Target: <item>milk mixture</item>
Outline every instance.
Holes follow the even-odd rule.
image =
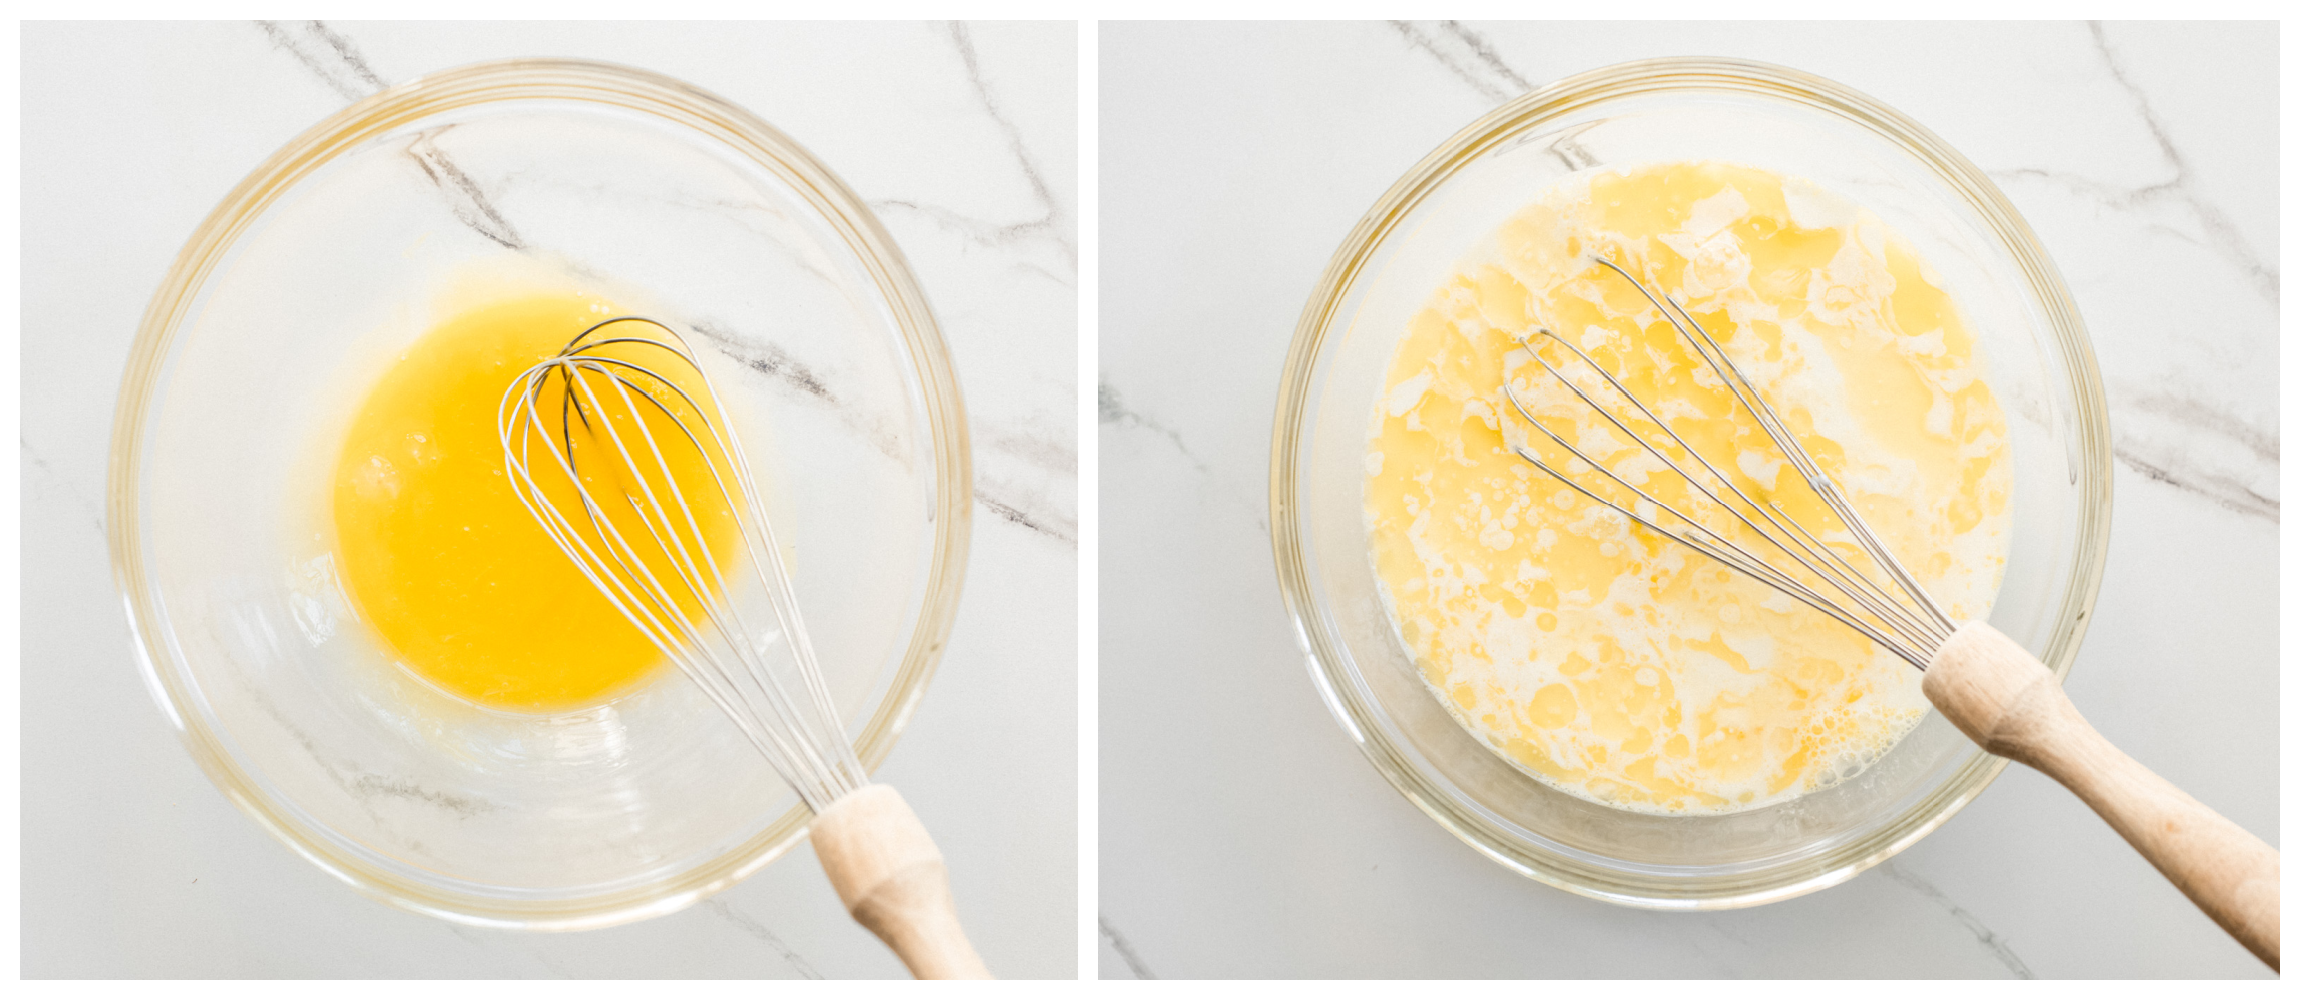
[[[1589,260],[1602,255],[1678,302],[1719,342],[1898,557],[1955,620],[1985,618],[2004,570],[2011,470],[2005,425],[1972,334],[1936,276],[1875,216],[1802,180],[1720,163],[1679,163],[1577,173],[1510,218],[1430,298],[1400,342],[1372,428],[1365,487],[1372,556],[1401,639],[1456,720],[1526,771],[1576,796],[1646,813],[1725,813],[1783,801],[1850,776],[1887,750],[1928,711],[1918,671],[1838,622],[1587,499],[1509,450],[1523,444],[1561,471],[1580,468],[1501,397],[1505,376],[1531,411],[1582,451],[1672,505],[1689,495],[1683,480],[1629,442],[1533,361],[1513,339],[1547,327],[1609,370],[1759,502],[1779,501],[1790,516],[1843,554],[1858,548],[1723,385],[1630,282]],[[1552,343],[1540,355],[1571,376],[1579,361]],[[1606,486],[1600,474],[1581,467],[1576,483]]]

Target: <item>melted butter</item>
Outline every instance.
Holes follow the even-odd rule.
[[[1778,502],[1791,517],[1843,554],[1858,547],[1720,382],[1631,283],[1589,261],[1593,253],[1624,264],[1653,290],[1676,298],[1727,351],[1891,549],[1955,619],[1984,618],[2003,573],[2010,447],[1973,338],[1954,303],[1913,252],[1877,218],[1804,182],[1744,167],[1701,162],[1575,175],[1511,218],[1433,294],[1399,343],[1372,432],[1365,492],[1373,558],[1401,638],[1456,719],[1524,769],[1573,794],[1642,812],[1728,812],[1776,802],[1845,779],[1884,753],[1928,711],[1918,672],[1845,626],[1579,495],[1510,451],[1523,444],[1564,470],[1572,459],[1510,411],[1498,388],[1505,376],[1543,423],[1659,500],[1693,512],[1692,487],[1610,428],[1519,348],[1515,339],[1543,326],[1590,354],[1759,502]],[[1579,367],[1568,351],[1546,344],[1541,355],[1572,377]]]
[[[347,590],[363,616],[413,673],[452,694],[491,708],[530,712],[559,712],[612,698],[649,678],[665,660],[554,544],[509,488],[496,424],[498,407],[511,380],[596,322],[625,312],[602,298],[569,292],[541,292],[508,297],[455,314],[415,342],[370,390],[338,453],[332,498],[336,550]],[[669,449],[666,460],[694,504],[701,528],[722,564],[731,567],[736,538],[730,510],[704,505],[692,483],[709,481],[709,466],[700,454]],[[648,537],[629,506],[615,502],[631,485],[611,476],[617,464],[577,461],[589,488],[627,539]],[[539,482],[562,511],[579,518],[580,504],[563,474],[544,472],[551,460],[539,449],[532,454]],[[573,435],[578,457],[603,444],[577,426]],[[646,348],[617,345],[626,360],[644,363]],[[666,422],[648,421],[658,436],[677,434]],[[648,561],[661,574],[670,569],[659,557]],[[700,398],[700,384],[679,384]]]

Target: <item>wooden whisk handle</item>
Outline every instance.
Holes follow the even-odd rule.
[[[809,837],[825,872],[851,916],[885,942],[918,979],[993,979],[967,938],[957,918],[942,855],[910,807],[892,787],[872,783],[838,799],[817,815]]]
[[[2050,776],[2076,794],[2220,926],[2272,968],[2279,968],[2279,851],[2223,817],[2115,748],[2083,719],[2046,667],[2013,641],[1984,622],[1966,622],[1937,651],[1924,675],[1923,691],[1936,708],[1987,752],[2016,760]]]

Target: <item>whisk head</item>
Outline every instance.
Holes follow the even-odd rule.
[[[1644,454],[1653,457],[1689,486],[1683,505],[1670,505],[1584,452],[1536,416],[1504,373],[1501,390],[1515,412],[1594,474],[1582,483],[1524,445],[1512,445],[1516,454],[1584,496],[1839,621],[1922,671],[1956,625],[1899,561],[1724,350],[1675,299],[1654,292],[1623,267],[1601,256],[1590,260],[1626,280],[1656,308],[1695,355],[1729,390],[1735,403],[1751,415],[1792,469],[1856,543],[1857,553],[1840,553],[1788,514],[1778,499],[1760,502],[1689,443],[1649,405],[1580,348],[1544,327],[1515,339],[1537,365]],[[1567,354],[1561,367],[1543,355],[1553,345]],[[1568,376],[1568,370],[1589,373],[1580,385]]]
[[[709,696],[815,812],[868,781],[840,725],[794,599],[790,579],[732,423],[690,348],[673,328],[649,318],[622,315],[593,325],[552,356],[526,369],[508,387],[499,406],[498,425],[508,479],[522,504],[602,595]],[[772,620],[757,611],[761,594],[772,609]]]

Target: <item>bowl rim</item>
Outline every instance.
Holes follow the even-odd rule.
[[[1521,842],[1425,778],[1408,755],[1384,737],[1377,712],[1350,685],[1340,638],[1329,630],[1312,581],[1296,494],[1309,405],[1322,388],[1313,380],[1329,334],[1379,242],[1460,169],[1534,128],[1602,102],[1672,92],[1728,92],[1789,103],[1864,127],[1924,163],[1977,212],[2021,271],[2023,287],[2037,298],[2053,341],[2068,362],[2075,428],[2071,462],[2082,475],[2074,564],[2041,660],[2064,680],[2088,627],[2106,564],[2113,477],[2105,395],[2085,326],[2056,266],[2016,208],[1981,170],[1933,132],[1880,101],[1835,81],[1788,67],[1750,60],[1694,56],[1636,60],[1576,73],[1511,99],[1467,125],[1414,165],[1375,202],[1339,245],[1301,312],[1284,366],[1274,422],[1270,479],[1271,540],[1281,594],[1313,684],[1331,714],[1392,787],[1434,821],[1480,853],[1520,875],[1580,895],[1632,907],[1662,910],[1720,910],[1780,901],[1841,883],[1908,848],[1971,802],[2002,772],[2008,760],[1981,753],[1887,825],[1836,850],[1795,860],[1718,886],[1688,886],[1660,878],[1635,878]]]
[[[283,803],[273,802],[193,710],[199,692],[170,644],[158,595],[145,570],[144,534],[136,512],[145,415],[159,387],[174,340],[211,274],[268,206],[335,157],[406,123],[444,112],[496,103],[543,100],[571,101],[641,113],[688,128],[737,151],[788,184],[854,252],[879,292],[907,351],[934,455],[933,540],[917,617],[891,685],[856,739],[856,754],[874,772],[907,726],[946,647],[964,578],[971,535],[972,473],[965,408],[946,341],[907,260],[868,205],[804,147],[750,111],[701,87],[649,70],[591,59],[515,58],[474,63],[414,77],[336,111],[292,139],[242,179],[200,223],[172,263],[145,310],[124,371],[113,423],[105,507],[113,573],[145,685],[202,770],[239,808],[298,854],[363,893],[403,909],[477,926],[559,930],[595,929],[671,912],[732,886],[793,847],[812,821],[803,803],[717,857],[665,879],[591,896],[525,900],[449,891],[409,881],[334,846]]]

